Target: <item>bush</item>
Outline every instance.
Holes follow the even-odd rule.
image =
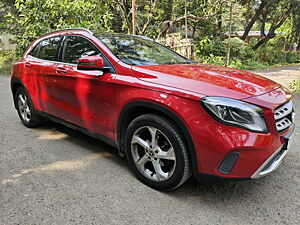
[[[231,52],[230,67],[249,70],[260,69],[264,69],[269,66],[276,65],[284,65],[290,63],[300,63],[300,54],[295,52],[287,51],[283,51],[282,48],[283,44],[280,38],[272,40],[266,45],[261,47],[256,51],[253,50],[253,46],[257,43],[254,39],[249,44],[236,37],[231,39]],[[204,63],[223,66],[226,65],[226,59],[227,51],[228,39],[222,42],[217,39],[215,40],[209,37],[205,37],[196,42],[196,59]]]
[[[292,92],[299,93],[300,91],[300,76],[298,79],[291,82],[290,84],[290,88]]]
[[[287,52],[286,53],[286,61],[289,63],[295,63],[300,62],[300,54],[295,52],[289,52],[291,51]]]
[[[202,63],[207,64],[222,66],[225,66],[226,62],[226,59],[222,56],[215,56],[211,54],[211,55],[207,57],[202,60]]]
[[[213,56],[226,56],[226,45],[219,40],[218,39],[214,39],[210,37],[204,37],[197,41],[196,42],[195,54],[197,59],[204,60]]]
[[[234,58],[240,58],[246,55],[246,51],[247,45],[244,41],[237,37],[235,37],[231,39],[231,57]],[[223,42],[225,46],[228,46],[228,39],[227,39]]]
[[[15,53],[13,52],[1,52],[0,55],[0,75],[9,75],[11,71],[11,68],[13,64],[15,61]]]

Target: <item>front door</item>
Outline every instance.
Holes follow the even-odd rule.
[[[66,37],[64,43],[62,57],[62,63],[56,65],[56,69],[57,73],[63,74],[58,81],[57,85],[59,88],[57,99],[59,99],[58,105],[60,117],[65,120],[110,138],[113,138],[113,108],[114,86],[112,82],[115,76],[114,71],[104,74],[100,71],[87,71],[77,70],[77,60],[82,57],[97,55],[102,55],[101,51],[91,42],[85,38],[75,35]]]

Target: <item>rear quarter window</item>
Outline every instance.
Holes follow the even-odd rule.
[[[40,59],[52,61],[58,61],[58,54],[60,45],[62,40],[62,36],[58,36],[56,37],[52,37],[41,41],[33,50],[30,54],[32,56]]]

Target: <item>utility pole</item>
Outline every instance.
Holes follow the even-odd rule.
[[[232,21],[233,7],[234,3],[232,0],[230,3],[230,8],[229,23],[229,28],[228,43],[228,48],[226,64],[227,68],[230,64],[230,60],[231,48],[231,42],[232,26]]]
[[[135,19],[136,15],[136,0],[132,0],[132,34],[135,35],[136,33],[136,23]]]

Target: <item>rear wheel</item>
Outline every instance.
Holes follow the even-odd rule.
[[[140,180],[149,186],[159,190],[166,191],[172,190],[178,187],[186,181],[191,176],[190,162],[186,146],[180,131],[176,125],[170,121],[160,116],[152,114],[147,114],[139,117],[132,121],[126,132],[126,154],[130,167]]]
[[[35,127],[40,124],[41,118],[37,115],[36,110],[35,110],[29,95],[26,90],[22,87],[21,87],[17,89],[15,96],[15,100],[17,108],[18,113],[20,118],[22,122],[25,126],[30,128]]]

